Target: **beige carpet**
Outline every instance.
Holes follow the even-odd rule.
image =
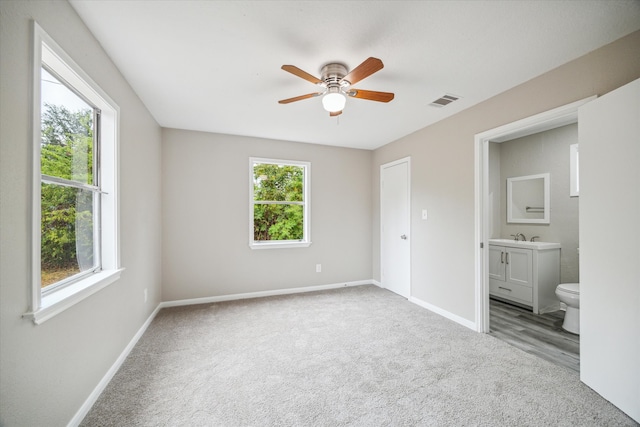
[[[632,426],[638,424],[579,381],[578,373],[532,356],[490,336],[474,332],[372,285],[319,292],[165,309],[161,311],[84,420],[83,426],[522,426]]]

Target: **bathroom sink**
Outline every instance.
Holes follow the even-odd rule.
[[[557,249],[561,248],[560,243],[544,242],[536,241],[532,242],[528,241],[516,241],[513,239],[489,239],[489,244],[493,245],[497,245],[518,248],[524,248],[540,250]]]

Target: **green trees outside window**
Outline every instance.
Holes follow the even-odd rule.
[[[253,194],[254,204],[253,211],[254,241],[300,241],[304,239],[304,180],[305,168],[302,166],[282,164],[256,163],[253,166]]]
[[[41,119],[41,172],[43,176],[41,187],[41,286],[45,287],[52,284],[94,267],[94,200],[96,192],[81,187],[84,185],[93,186],[93,152],[94,148],[93,127],[93,109],[84,109],[73,112],[62,105],[44,104]],[[72,186],[76,182],[80,186]]]

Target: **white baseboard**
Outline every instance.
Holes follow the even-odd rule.
[[[243,293],[190,299],[178,300],[162,302],[160,308],[200,304],[204,304],[243,299],[256,298],[281,295],[327,290],[355,286],[368,285],[375,284],[372,279],[358,281],[342,282],[334,284],[310,286],[306,287],[289,288],[265,291]]]
[[[137,332],[119,356],[115,362],[107,372],[68,424],[68,427],[75,427],[79,425],[95,403],[100,395],[104,390],[115,374],[121,366],[131,351],[142,336],[157,314],[160,310],[162,304],[159,304],[149,317]]]
[[[382,283],[376,280],[372,280],[372,284],[373,284],[381,288],[383,288],[382,284],[380,284]]]
[[[475,323],[445,310],[414,297],[409,297],[409,301],[413,303],[429,310],[444,317],[475,331],[477,331],[476,325]]]

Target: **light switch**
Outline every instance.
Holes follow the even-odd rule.
[[[428,218],[428,214],[427,209],[423,209],[422,212],[422,218],[423,220],[427,220]]]

